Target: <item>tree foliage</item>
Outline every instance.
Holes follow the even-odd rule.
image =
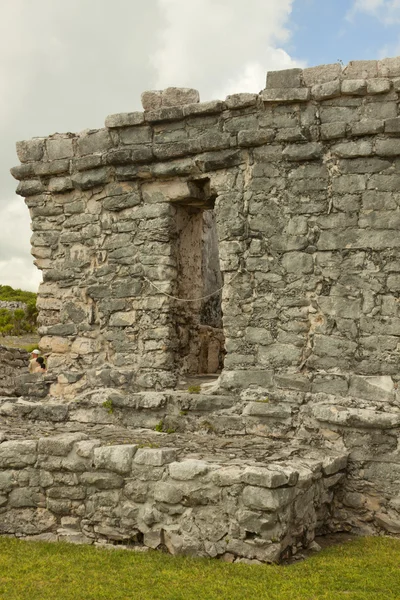
[[[12,288],[11,286],[4,286],[0,285],[0,301],[13,302],[22,302],[26,307],[16,309],[0,308],[0,336],[19,336],[28,333],[32,333],[36,332],[37,314],[36,302],[37,296],[35,293]]]

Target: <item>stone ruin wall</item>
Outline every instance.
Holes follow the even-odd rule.
[[[45,279],[39,291],[41,347],[49,355],[50,406],[37,407],[8,403],[0,410],[8,418],[22,410],[37,419],[40,412],[64,410],[61,426],[67,428],[70,419],[81,424],[119,420],[134,424],[156,421],[145,414],[160,410],[165,400],[149,398],[149,390],[173,389],[185,367],[183,358],[197,353],[188,349],[185,336],[196,340],[196,314],[162,292],[182,298],[207,287],[204,282],[194,290],[189,275],[182,277],[182,219],[186,219],[200,241],[200,217],[213,214],[217,228],[209,227],[210,237],[217,235],[220,271],[223,279],[222,310],[226,355],[217,393],[230,397],[230,408],[213,408],[212,396],[206,397],[208,427],[219,436],[241,436],[244,441],[261,437],[319,448],[322,454],[332,450],[350,456],[346,478],[336,496],[335,526],[370,532],[400,533],[400,458],[398,452],[400,406],[398,393],[400,258],[399,224],[400,165],[400,58],[352,62],[343,70],[339,64],[269,73],[266,88],[259,94],[238,94],[221,101],[199,103],[196,91],[173,89],[143,94],[144,112],[110,115],[104,129],[20,142],[17,147],[21,165],[12,170],[33,217],[32,251]],[[161,413],[179,431],[195,431],[203,416],[200,409],[178,410],[173,392]],[[104,390],[119,408],[110,417],[96,398]],[[198,251],[195,269],[200,273],[206,261]]]
[[[24,350],[11,348],[0,345],[0,396],[9,397],[21,395],[21,380],[27,373],[29,362],[29,354]]]
[[[106,446],[80,432],[56,437],[45,437],[38,440],[7,441],[0,445],[0,534],[23,536],[33,540],[62,541],[77,543],[120,543],[147,548],[163,548],[171,553],[222,558],[226,560],[276,562],[288,547],[301,547],[313,540],[315,529],[322,530],[336,523],[329,510],[335,496],[335,487],[344,477],[346,457],[326,455],[323,462],[312,453],[288,464],[271,464],[269,469],[244,464],[224,465],[194,458],[184,458],[178,448],[141,448],[133,444]],[[255,544],[255,532],[261,535]]]
[[[399,246],[396,232],[399,218],[399,113],[400,59],[353,62],[343,71],[339,64],[268,74],[267,88],[258,95],[240,94],[223,101],[197,103],[197,93],[177,90],[144,94],[144,112],[108,116],[105,129],[20,142],[17,149],[22,164],[11,172],[21,180],[17,192],[25,197],[32,216],[32,250],[44,279],[38,298],[43,351],[50,353],[49,368],[59,376],[50,393],[54,396],[75,394],[88,386],[126,387],[130,389],[163,389],[176,385],[180,339],[177,324],[183,305],[160,293],[150,282],[169,294],[178,295],[183,286],[177,267],[178,215],[184,205],[214,203],[221,271],[224,277],[223,324],[226,341],[225,379],[238,372],[304,373],[314,390],[347,394],[350,374],[397,377],[399,322]]]

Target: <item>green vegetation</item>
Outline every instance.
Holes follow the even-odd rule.
[[[102,406],[107,410],[108,414],[113,414],[114,412],[114,408],[112,399],[109,399],[104,402],[103,402]]]
[[[262,399],[257,399],[256,402],[261,403],[269,403],[270,401],[271,400],[267,397],[266,397]]]
[[[171,428],[169,428],[165,429],[165,425],[163,420],[160,420],[158,424],[154,427],[154,430],[161,433],[173,434],[177,431],[175,429]]]
[[[28,333],[32,333],[36,331],[37,312],[36,305],[36,301],[37,297],[35,293],[12,288],[11,286],[4,286],[0,285],[0,301],[15,302],[21,302],[26,305],[26,309],[18,309],[12,310],[5,308],[0,308],[0,336],[20,336]]]
[[[201,391],[201,386],[199,385],[192,385],[188,387],[188,392],[191,394],[199,394]]]
[[[400,540],[380,537],[360,539],[342,546],[332,547],[300,563],[288,567],[233,565],[214,560],[174,557],[158,552],[138,553],[120,550],[107,550],[94,547],[26,542],[8,538],[0,538],[0,598],[10,600],[342,600],[395,600],[400,598]]]

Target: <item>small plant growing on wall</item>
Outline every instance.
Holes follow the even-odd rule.
[[[108,414],[113,414],[114,410],[112,399],[108,399],[101,405],[107,410]]]
[[[191,394],[199,394],[201,392],[201,388],[200,385],[192,385],[188,387],[188,392]]]

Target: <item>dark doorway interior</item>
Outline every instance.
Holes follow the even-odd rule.
[[[195,375],[219,373],[223,367],[225,348],[222,323],[221,290],[223,282],[220,270],[216,221],[213,208],[214,200],[208,196],[205,200],[204,196],[199,198],[192,198],[176,207],[177,242],[176,244],[178,268],[177,297],[193,301],[176,303],[176,317],[178,340],[178,366],[181,374]]]

